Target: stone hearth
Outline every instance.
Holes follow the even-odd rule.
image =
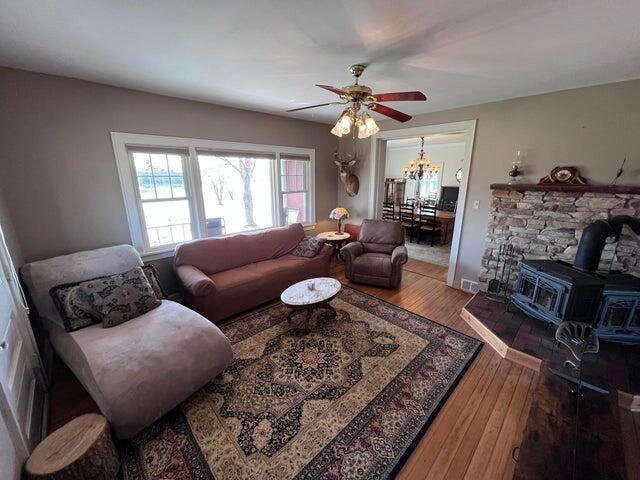
[[[561,260],[573,263],[580,237],[584,228],[594,221],[616,215],[640,216],[640,187],[573,186],[541,185],[516,185],[492,184],[491,211],[480,277],[481,288],[485,291],[488,280],[494,277],[498,263],[498,251],[501,244],[513,244],[518,251],[517,259],[544,259]],[[625,271],[640,277],[639,247],[637,240],[630,231],[625,228],[619,241],[608,243],[603,252],[599,267],[603,271],[616,270]],[[510,284],[516,279],[518,268],[513,267],[509,280]]]

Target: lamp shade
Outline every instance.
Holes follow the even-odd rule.
[[[336,207],[330,212],[329,219],[337,220],[341,220],[349,218],[349,212],[346,208],[342,207]]]

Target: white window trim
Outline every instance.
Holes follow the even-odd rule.
[[[310,221],[302,225],[307,231],[316,227],[315,168],[315,149],[222,141],[118,132],[110,132],[132,243],[146,261],[173,256],[175,245],[159,247],[155,249],[149,249],[146,245],[141,215],[138,204],[137,187],[134,182],[135,173],[126,147],[146,147],[184,149],[188,151],[187,166],[184,172],[185,188],[193,193],[187,195],[190,200],[190,207],[192,214],[192,225],[194,239],[204,237],[205,226],[204,207],[197,154],[197,149],[213,149],[274,154],[276,159],[274,168],[280,169],[280,155],[301,155],[309,157],[309,215]],[[274,207],[274,217],[278,225],[282,224],[282,194],[279,175],[275,175],[276,197]]]

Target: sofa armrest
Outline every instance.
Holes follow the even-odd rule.
[[[340,251],[341,255],[345,261],[352,261],[359,256],[362,255],[364,247],[363,247],[362,243],[358,241],[354,241],[342,247]]]
[[[333,254],[333,248],[330,244],[326,243],[325,243],[322,248],[318,254],[318,256],[327,257],[330,261],[330,259]]]
[[[391,261],[393,265],[401,265],[405,264],[408,260],[408,252],[406,246],[402,245],[395,248],[392,253],[391,257]]]
[[[212,279],[208,277],[196,267],[189,265],[180,265],[175,270],[177,275],[184,289],[188,291],[192,295],[198,297],[214,294],[216,290],[215,284]]]

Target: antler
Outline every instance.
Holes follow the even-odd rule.
[[[358,162],[357,153],[350,154],[346,154],[344,158],[340,156],[339,151],[338,153],[337,151],[333,153],[334,158],[335,158],[341,163],[347,164],[353,161]]]

